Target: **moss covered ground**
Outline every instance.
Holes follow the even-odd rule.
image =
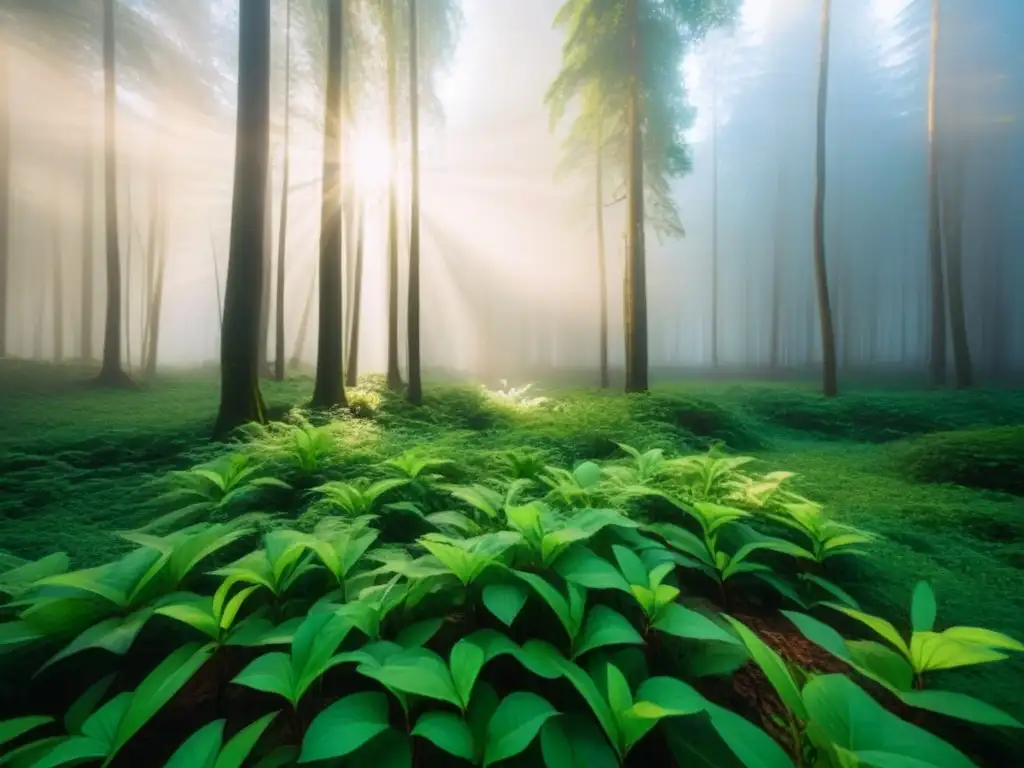
[[[828,505],[838,518],[883,536],[869,559],[838,570],[837,580],[857,596],[866,609],[905,625],[911,589],[918,578],[931,581],[939,600],[939,626],[970,623],[1024,638],[1024,504],[1020,458],[1024,449],[1024,391],[925,392],[877,388],[851,390],[832,402],[821,399],[810,384],[682,383],[657,387],[648,397],[567,390],[545,391],[546,403],[491,395],[473,387],[428,387],[426,407],[415,410],[381,392],[377,382],[368,380],[353,396],[359,418],[337,422],[337,470],[341,475],[414,447],[454,461],[468,481],[486,470],[500,450],[533,448],[550,461],[563,464],[618,455],[617,440],[644,449],[660,446],[674,453],[698,452],[719,441],[733,452],[756,456],[765,469],[798,472],[793,489]],[[85,370],[6,362],[0,369],[0,550],[31,558],[65,550],[76,567],[96,564],[125,547],[112,533],[141,525],[155,514],[150,504],[165,473],[209,458],[225,448],[207,442],[219,392],[213,373],[169,375],[133,391],[101,391],[84,386]],[[958,671],[947,687],[968,690],[1024,719],[1024,661],[1014,660]],[[307,377],[263,387],[269,403],[278,413],[305,402],[313,386]]]

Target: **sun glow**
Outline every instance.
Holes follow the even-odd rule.
[[[355,183],[362,189],[372,194],[382,192],[387,189],[390,176],[391,151],[386,139],[379,132],[357,132],[352,138],[348,148],[350,154],[352,171]]]

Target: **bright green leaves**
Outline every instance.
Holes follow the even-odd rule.
[[[803,694],[810,726],[807,732],[818,748],[840,755],[846,753],[858,760],[856,764],[945,768],[975,768],[973,762],[947,743],[918,727],[900,719],[885,709],[849,679],[840,675],[826,675],[809,680]]]
[[[389,729],[387,697],[383,694],[374,692],[350,694],[326,708],[312,721],[303,739],[299,763],[306,763],[343,757],[352,753]]]
[[[275,652],[262,655],[249,664],[232,682],[247,687],[281,696],[295,708],[311,685],[329,669],[331,658],[350,630],[352,625],[346,618],[329,612],[309,614],[295,633],[290,654]]]
[[[554,566],[554,570],[567,581],[589,589],[613,589],[632,594],[630,586],[618,569],[606,560],[585,547],[574,547],[561,555]]]
[[[462,584],[467,586],[473,582],[489,567],[496,565],[503,565],[502,554],[517,543],[519,536],[511,531],[487,534],[468,539],[457,539],[438,534],[429,534],[419,539],[419,543],[449,570]]]
[[[277,715],[276,711],[265,716],[241,730],[225,744],[223,740],[225,721],[221,720],[210,723],[197,731],[183,743],[166,764],[165,768],[242,768],[243,763],[263,733]]]
[[[806,720],[807,714],[799,688],[783,659],[746,626],[732,617],[726,616],[726,619],[737,633],[755,661],[764,673],[786,707],[797,719]]]
[[[523,752],[534,740],[545,722],[559,713],[544,699],[530,692],[518,692],[505,697],[498,706],[488,724],[482,764],[485,768],[493,763],[510,758]]]
[[[576,658],[594,649],[616,645],[643,645],[643,639],[626,618],[614,610],[603,605],[596,605],[587,613],[581,632],[574,642],[572,657]]]
[[[476,750],[473,732],[465,720],[452,712],[429,711],[419,717],[410,735],[426,739],[445,752],[470,762],[475,760]]]
[[[339,512],[347,518],[352,519],[372,514],[385,495],[391,491],[408,484],[409,480],[405,478],[387,478],[372,483],[364,478],[350,483],[334,481],[322,484],[312,490],[321,496],[316,503],[333,511]]]
[[[713,641],[737,645],[737,639],[711,619],[695,611],[690,610],[676,603],[662,606],[658,611],[657,618],[651,625],[656,630],[685,639]]]
[[[29,732],[43,726],[53,722],[53,718],[46,716],[27,716],[4,721],[0,722],[0,746],[12,741]]]
[[[536,574],[524,571],[514,571],[516,575],[525,582],[547,603],[561,623],[569,637],[570,643],[574,644],[582,626],[586,596],[584,589],[572,583],[567,583],[567,596],[563,596],[558,590],[544,579]]]
[[[874,536],[851,526],[832,520],[822,506],[805,500],[782,504],[778,508],[765,513],[773,519],[801,533],[809,540],[814,560],[823,564],[827,559],[842,555],[860,555],[864,553],[856,547],[874,542]]]
[[[528,597],[528,591],[526,587],[518,583],[496,583],[485,586],[482,592],[482,600],[487,609],[506,626],[511,626],[525,604]]]

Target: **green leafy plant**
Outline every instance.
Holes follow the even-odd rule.
[[[209,723],[198,730],[181,745],[165,766],[165,768],[241,768],[249,754],[278,713],[274,712],[264,716],[243,729],[225,742],[224,735],[226,720],[219,720]]]
[[[557,467],[548,467],[540,479],[549,488],[548,499],[569,507],[588,508],[599,506],[604,493],[602,485],[603,473],[600,465],[590,461],[585,461],[576,466],[572,471]]]
[[[173,506],[173,510],[148,523],[141,531],[148,532],[183,526],[205,517],[231,516],[251,505],[267,489],[291,490],[291,486],[279,479],[269,476],[260,476],[263,467],[252,453],[236,452],[190,469],[169,473],[171,489],[153,501],[155,506]]]
[[[863,556],[867,553],[857,547],[874,542],[874,536],[849,525],[837,522],[829,517],[822,506],[805,500],[801,501],[782,503],[765,512],[770,518],[799,532],[807,538],[811,547],[810,552],[817,563],[822,564],[830,558],[843,555],[851,556],[856,555]]]
[[[386,494],[409,483],[409,479],[393,477],[372,482],[365,478],[361,478],[350,483],[332,481],[316,487],[312,491],[319,496],[315,505],[333,512],[339,512],[350,519],[374,514]]]

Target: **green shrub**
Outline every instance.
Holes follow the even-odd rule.
[[[1024,425],[973,430],[937,433],[916,438],[899,447],[895,453],[904,473],[913,479],[925,482],[948,483],[1024,495]]]

